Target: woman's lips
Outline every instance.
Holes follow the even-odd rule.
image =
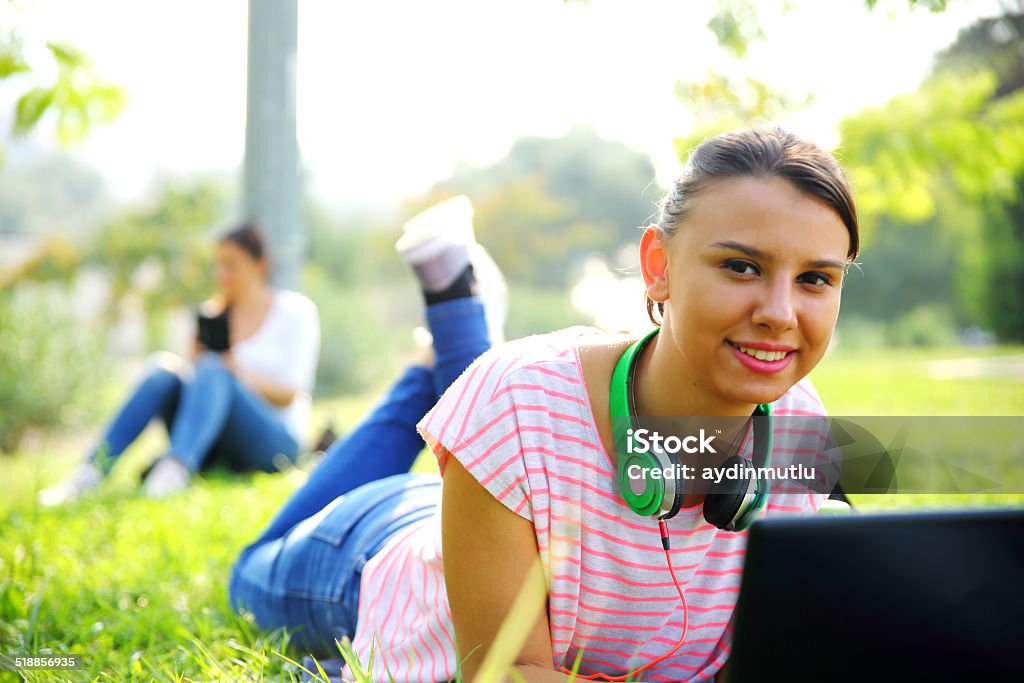
[[[788,351],[785,356],[777,360],[761,360],[740,350],[734,343],[727,340],[727,345],[729,349],[739,362],[752,371],[762,374],[772,374],[780,372],[788,366],[792,361],[796,351]]]

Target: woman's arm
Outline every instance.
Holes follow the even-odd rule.
[[[542,571],[536,571],[536,565],[540,562],[533,525],[501,504],[469,474],[457,459],[449,455],[446,459],[442,500],[442,545],[445,580],[464,680],[473,681],[491,650],[499,630],[521,594],[543,599],[543,605],[533,611],[529,605],[522,611],[539,615],[532,624],[509,624],[524,643],[518,652],[510,652],[511,664],[526,681],[538,683],[568,681],[569,677],[554,670],[547,610],[547,588]]]
[[[248,372],[238,367],[231,352],[227,351],[220,355],[225,364],[238,379],[241,383],[262,396],[271,403],[277,406],[286,406],[290,404],[297,393],[295,389],[281,382],[269,379],[254,373]]]

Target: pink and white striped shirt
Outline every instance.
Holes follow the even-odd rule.
[[[578,335],[594,331],[587,328],[572,328],[505,344],[483,355],[453,384],[417,426],[443,466],[449,452],[499,501],[533,524],[549,588],[548,612],[554,665],[571,667],[579,654],[582,673],[623,674],[662,655],[676,644],[682,625],[682,607],[666,564],[656,521],[631,512],[618,492],[613,464],[600,441],[582,375],[577,346]],[[366,664],[372,648],[374,680],[447,681],[455,675],[458,661],[443,576],[439,513],[396,534],[363,569],[354,648]],[[704,521],[701,508],[691,508],[669,521],[674,568],[687,597],[689,624],[686,642],[672,657],[643,672],[643,680],[664,681],[711,681],[728,657],[732,615],[739,590],[746,534],[720,531]],[[810,382],[804,379],[773,404],[774,415],[825,415],[822,404]],[[762,515],[814,513],[825,499],[825,494],[772,494]],[[774,433],[775,453],[787,449],[785,436]],[[741,454],[751,457],[750,438],[741,445]]]

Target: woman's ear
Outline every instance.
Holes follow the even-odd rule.
[[[658,226],[654,225],[646,227],[640,243],[640,264],[648,295],[653,300],[657,302],[665,302],[669,296],[667,269],[668,261],[664,240],[664,234]]]

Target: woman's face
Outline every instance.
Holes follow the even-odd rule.
[[[717,181],[707,186],[693,199],[687,216],[673,236],[661,242],[664,282],[649,274],[657,271],[659,240],[645,236],[645,275],[653,299],[665,301],[663,333],[667,332],[687,376],[710,393],[708,405],[727,407],[775,401],[816,366],[828,347],[840,307],[840,289],[850,242],[848,231],[836,212],[823,202],[801,192],[785,179],[744,177]]]
[[[262,282],[266,276],[266,266],[265,261],[256,259],[242,247],[229,240],[218,243],[215,259],[215,276],[218,289],[228,302],[235,300],[241,293]]]

